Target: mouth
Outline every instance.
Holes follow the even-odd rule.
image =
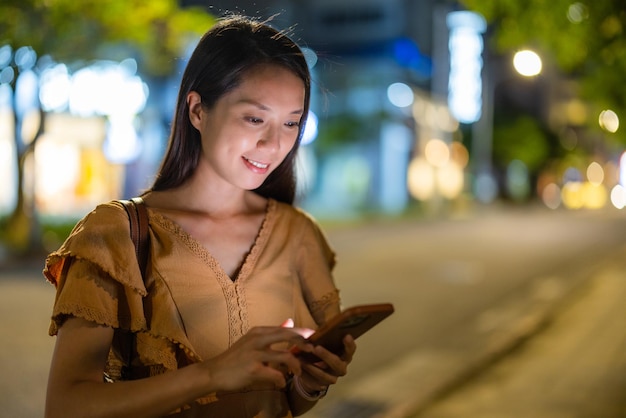
[[[245,163],[252,169],[256,172],[262,173],[266,172],[269,166],[269,164],[260,162],[258,161],[252,160],[244,156],[245,157],[242,157]]]

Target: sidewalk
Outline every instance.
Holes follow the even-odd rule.
[[[587,317],[587,323],[595,321],[602,325],[601,315],[614,316],[611,331],[601,343],[580,349],[591,359],[607,353],[614,353],[603,364],[607,373],[610,369],[609,361],[616,361],[615,367],[621,367],[621,376],[602,376],[600,371],[585,370],[597,379],[594,395],[604,394],[622,402],[621,415],[597,414],[577,415],[571,410],[559,415],[554,413],[542,416],[548,418],[582,417],[622,418],[626,417],[626,332],[626,303],[626,256],[626,246],[594,263],[582,261],[569,271],[560,271],[557,276],[541,281],[542,285],[514,300],[505,301],[496,311],[501,321],[495,332],[478,344],[479,337],[470,331],[464,336],[458,336],[458,349],[438,352],[418,349],[384,368],[374,372],[365,379],[347,388],[337,385],[325,400],[305,417],[310,418],[331,418],[348,417],[371,418],[430,418],[543,417],[538,414],[516,415],[509,404],[500,402],[501,410],[491,415],[482,410],[476,414],[466,407],[468,395],[449,407],[444,403],[442,407],[429,412],[428,408],[442,398],[471,381],[530,341],[546,332],[554,333],[547,325],[559,317],[566,307],[581,298],[585,297],[585,308],[581,308]],[[575,331],[576,327],[561,327],[551,340],[555,344],[563,344],[558,349],[572,352],[576,339],[567,336]],[[600,398],[573,391],[569,395],[576,406],[580,406],[581,400],[589,407],[595,406]],[[600,281],[604,283],[606,274],[611,274],[612,299],[605,298],[607,291],[593,291]],[[549,365],[554,359],[535,352],[538,369]],[[545,387],[538,382],[526,382],[540,396]],[[493,391],[498,390],[498,381],[492,384]],[[532,364],[535,360],[526,356],[526,362]],[[591,367],[594,363],[588,362],[580,367]],[[585,374],[581,372],[579,377],[584,381]],[[519,393],[510,395],[514,399]]]
[[[469,418],[473,417],[542,418],[626,418],[626,247],[617,253],[615,259],[577,292],[545,329],[505,359],[487,370],[471,382],[417,414],[413,418]]]
[[[48,373],[55,339],[48,336],[49,319],[55,292],[53,286],[47,283],[42,275],[43,259],[30,262],[13,262],[0,266],[0,369],[2,373],[0,380],[0,403],[3,417],[20,418],[41,418],[43,414]]]

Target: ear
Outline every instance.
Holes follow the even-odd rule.
[[[187,103],[189,110],[189,118],[192,125],[198,130],[200,130],[202,121],[204,114],[202,104],[202,100],[200,94],[194,91],[190,91],[187,96]]]

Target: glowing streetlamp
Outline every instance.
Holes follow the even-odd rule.
[[[538,75],[542,69],[542,63],[541,59],[538,54],[530,50],[523,50],[517,52],[514,56],[513,60],[513,64],[516,71],[520,74],[524,76],[530,77]]]

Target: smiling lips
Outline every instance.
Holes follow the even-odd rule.
[[[260,162],[249,159],[247,157],[243,157],[243,159],[247,166],[253,171],[257,173],[262,174],[266,173],[269,167],[269,164],[262,163]]]

